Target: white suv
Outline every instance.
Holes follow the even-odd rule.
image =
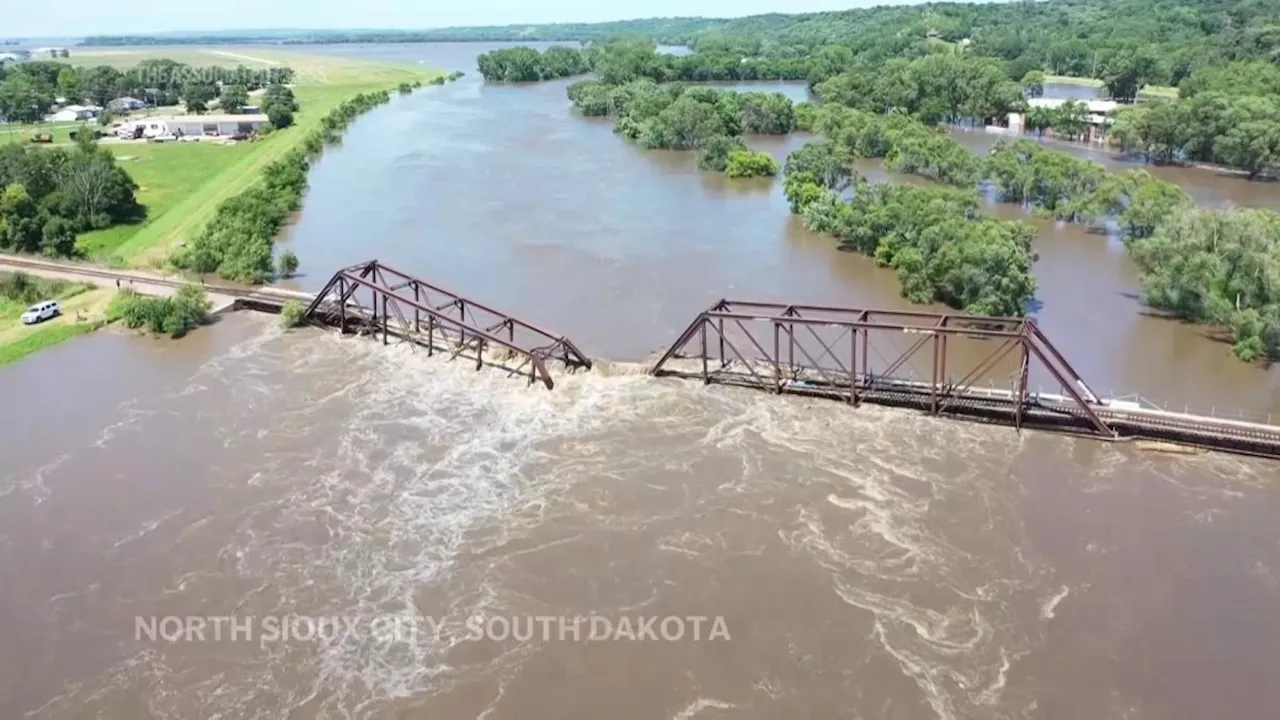
[[[25,312],[21,315],[21,319],[24,324],[35,324],[54,317],[58,315],[60,311],[58,301],[49,300],[38,303],[32,306]]]

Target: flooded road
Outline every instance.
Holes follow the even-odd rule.
[[[697,172],[689,155],[641,152],[600,123],[567,116],[562,84],[492,89],[470,79],[398,100],[360,120],[315,170],[304,210],[289,239],[317,288],[335,267],[376,256],[565,332],[601,361],[594,371],[559,376],[553,392],[459,363],[315,329],[281,333],[272,318],[238,313],[175,343],[100,331],[0,370],[0,629],[0,718],[610,718],[1175,719],[1272,716],[1270,680],[1280,672],[1280,494],[1276,464],[1212,454],[1169,454],[1035,433],[647,377],[640,362],[721,295],[901,306],[896,278],[799,227],[775,183],[734,183]],[[1198,329],[1144,316],[1133,299],[1135,272],[1113,240],[1047,222],[1039,239],[1042,325],[1097,387],[1260,410],[1276,407],[1275,373],[1237,363]],[[335,48],[379,59],[426,57],[445,69],[471,68],[474,45]],[[1189,174],[1189,190],[1205,203],[1267,204],[1272,196],[1196,170],[1154,170]],[[619,630],[645,619],[683,623],[654,637]],[[752,139],[780,158],[804,140]],[[561,631],[580,617],[610,623],[611,631]],[[246,629],[214,635],[213,624],[230,618]],[[859,169],[874,179],[889,178],[873,161]],[[290,639],[269,621],[292,621]],[[974,148],[994,139],[970,132]]]

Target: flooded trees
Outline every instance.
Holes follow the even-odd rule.
[[[1280,171],[1280,120],[1251,120],[1235,126],[1214,141],[1214,149],[1219,158],[1228,164],[1243,169],[1251,180],[1268,171]]]
[[[777,174],[779,167],[778,163],[767,153],[743,149],[733,151],[728,155],[726,165],[726,173],[729,178],[771,177]]]
[[[699,168],[708,171],[724,172],[728,165],[728,159],[731,153],[746,149],[740,137],[720,135],[709,138],[703,143],[699,156]]]
[[[1035,258],[1029,247],[1036,231],[1026,224],[980,217],[979,197],[970,189],[867,183],[854,173],[833,144],[812,143],[788,158],[784,190],[794,213],[800,214],[808,229],[834,235],[843,248],[873,256],[878,264],[893,269],[901,280],[903,295],[915,303],[940,302],[978,315],[1022,315],[1037,286],[1030,269]],[[851,192],[847,201],[841,193],[848,188]],[[843,164],[845,170],[837,171],[831,166]]]
[[[526,82],[552,79],[584,74],[590,70],[584,54],[575,48],[564,46],[553,46],[541,53],[528,47],[505,48],[482,54],[477,58],[479,70],[486,81],[503,82]]]
[[[1218,324],[1231,329],[1234,354],[1246,362],[1262,356],[1280,357],[1280,215],[1270,210],[1246,209],[1217,210],[1185,207],[1159,226],[1151,235],[1132,244],[1132,255],[1141,270],[1144,302],[1191,321]]]

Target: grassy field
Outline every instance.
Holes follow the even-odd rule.
[[[27,305],[0,297],[0,365],[14,362],[40,350],[96,329],[103,323],[105,310],[111,295],[109,290],[92,288],[85,285],[63,283],[57,286],[51,286],[51,294],[60,301],[61,315],[36,325],[22,325],[20,316]]]
[[[147,208],[146,221],[136,225],[122,225],[81,235],[76,244],[91,258],[102,260],[118,254],[122,245],[136,237],[154,223],[162,221],[171,209],[186,199],[191,192],[212,181],[229,168],[253,154],[257,149],[254,142],[229,145],[206,143],[126,143],[104,145],[112,150],[120,163],[139,186],[136,192],[138,201]]]
[[[148,211],[144,222],[83,234],[76,242],[91,259],[114,264],[135,266],[161,263],[180,242],[198,233],[213,215],[218,204],[260,181],[262,168],[289,152],[319,126],[322,118],[340,103],[358,93],[384,89],[391,90],[401,83],[430,80],[444,73],[420,66],[388,64],[340,58],[301,55],[268,49],[184,48],[115,49],[73,54],[69,61],[79,65],[109,64],[124,69],[148,58],[165,57],[193,65],[245,66],[259,68],[287,65],[295,70],[294,91],[300,106],[293,127],[270,133],[257,141],[228,145],[208,143],[104,143],[138,184],[137,197]],[[48,293],[60,300],[62,315],[34,326],[23,326],[19,317],[26,308],[20,303],[0,299],[0,365],[9,363],[107,324],[107,311],[113,291],[81,285],[65,285]],[[55,143],[70,142],[67,133],[79,123],[53,123],[0,129],[0,141],[26,142],[35,132],[55,132]]]
[[[81,124],[74,122],[56,122],[54,123],[43,123],[32,125],[5,125],[0,128],[0,143],[11,142],[28,142],[38,133],[51,133],[55,143],[71,143],[69,133]]]
[[[288,65],[295,71],[294,91],[300,106],[293,126],[250,143],[228,146],[199,143],[132,143],[108,144],[140,186],[138,200],[148,208],[145,222],[84,234],[77,243],[93,259],[115,265],[147,266],[163,261],[174,247],[203,229],[219,204],[258,181],[263,167],[286,154],[315,129],[330,110],[359,92],[393,88],[402,82],[427,81],[443,73],[422,66],[382,63],[335,57],[302,55],[273,49],[250,48],[148,47],[76,52],[68,60],[74,64],[90,66],[104,64],[126,69],[147,58],[169,58],[193,65],[244,66],[257,69]]]

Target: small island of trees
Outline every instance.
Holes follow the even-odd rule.
[[[985,156],[976,156],[937,125],[983,125],[1013,112],[1025,113],[1027,130],[1066,139],[1085,137],[1090,118],[1083,102],[1030,109],[1026,98],[1041,97],[1052,73],[1096,78],[1111,98],[1131,103],[1145,85],[1180,84],[1177,99],[1123,107],[1116,115],[1107,140],[1115,149],[1156,162],[1207,162],[1230,166],[1253,179],[1280,170],[1280,67],[1258,55],[1262,34],[1241,39],[1261,17],[1240,2],[1228,3],[1239,27],[1231,33],[1209,20],[1217,10],[1180,3],[1158,9],[1143,0],[1124,0],[1101,8],[1095,0],[1073,4],[1049,2],[1014,7],[982,5],[931,5],[926,27],[921,8],[877,9],[824,16],[772,16],[755,24],[729,20],[739,33],[696,34],[689,56],[663,55],[647,40],[594,38],[585,48],[515,49],[496,52],[480,66],[486,80],[525,81],[592,74],[568,87],[569,98],[583,116],[610,116],[618,133],[648,148],[697,150],[700,168],[740,176],[778,172],[746,149],[742,135],[803,130],[821,136],[786,159],[784,189],[792,208],[810,229],[835,235],[842,248],[869,254],[899,275],[905,297],[920,303],[940,302],[978,314],[1024,315],[1034,294],[1032,225],[982,217],[980,189],[1047,217],[1117,231],[1143,273],[1143,302],[1194,321],[1226,326],[1239,358],[1280,357],[1280,293],[1279,215],[1267,210],[1199,210],[1182,189],[1139,168],[1118,173],[1031,140],[1002,140]],[[804,79],[819,103],[792,103],[779,93],[738,93],[688,84],[703,80]],[[854,160],[879,157],[886,169],[926,177],[937,187],[869,183],[852,171]],[[1171,16],[1199,15],[1207,22],[1196,29]],[[869,22],[844,23],[846,14]]]

